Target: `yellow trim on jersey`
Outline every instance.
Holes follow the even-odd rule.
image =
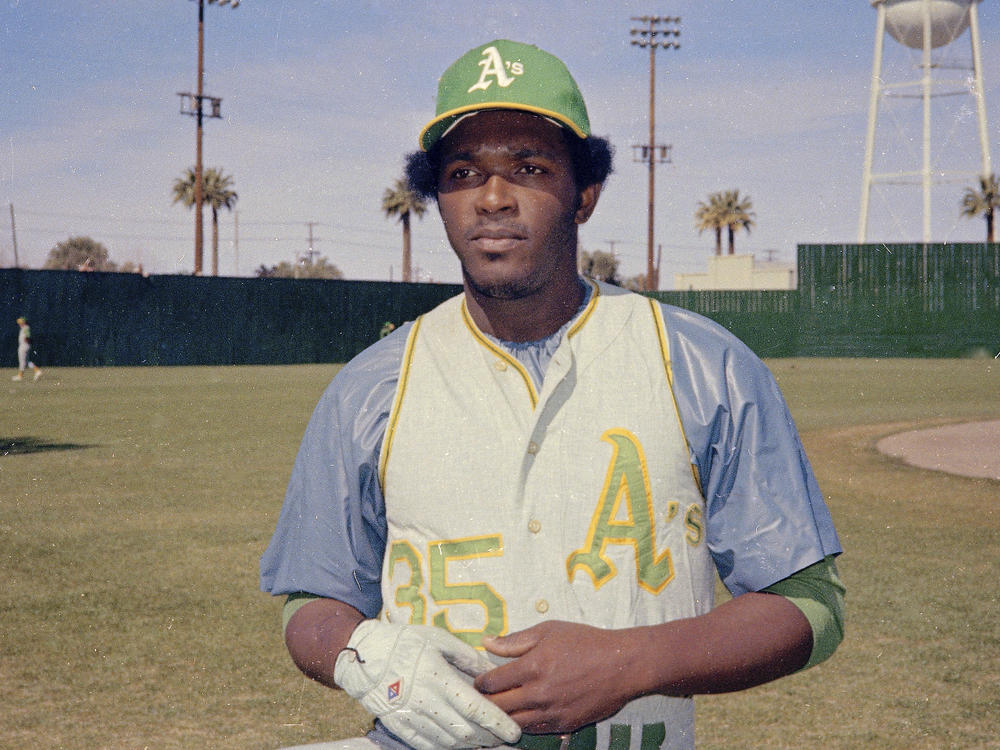
[[[472,319],[467,307],[466,301],[463,297],[461,305],[462,318],[468,329],[475,339],[479,343],[516,370],[521,376],[528,391],[532,409],[537,405],[538,397],[534,384],[529,374],[522,364],[507,352],[488,339],[478,328]]]
[[[686,436],[683,423],[680,419],[680,413],[674,392],[673,374],[669,350],[669,342],[667,337],[665,323],[663,319],[660,304],[657,300],[649,297],[649,302],[656,328],[663,362],[675,413],[677,416],[681,434],[690,456],[690,444]],[[704,491],[699,477],[697,465],[692,462],[690,466],[694,480],[699,492],[704,496]]]
[[[414,323],[408,338],[400,371],[395,397],[390,411],[388,424],[383,441],[378,474],[379,482],[384,498],[386,491],[386,470],[389,456],[394,438],[399,415],[409,376],[417,335],[424,316],[419,316]]]
[[[591,299],[579,318],[567,332],[567,338],[574,336],[580,330],[590,317],[596,308],[598,298],[600,294],[600,290],[598,284],[594,281],[590,279],[586,279],[592,288],[592,292]]]

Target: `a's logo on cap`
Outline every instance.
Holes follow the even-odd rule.
[[[494,78],[500,87],[505,88],[509,86],[515,81],[515,77],[524,73],[523,65],[520,61],[510,62],[505,62],[495,46],[491,46],[483,50],[482,57],[478,64],[482,70],[478,81],[468,89],[467,94],[477,90],[487,90],[492,83]]]

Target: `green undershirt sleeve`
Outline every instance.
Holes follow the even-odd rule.
[[[823,661],[833,654],[843,639],[844,629],[844,607],[845,587],[839,577],[832,555],[762,590],[783,596],[799,608],[807,619],[813,632],[813,648],[809,659],[803,669],[811,667]]]
[[[282,629],[284,633],[290,619],[301,607],[309,602],[322,597],[302,592],[289,595],[286,599],[282,612]]]

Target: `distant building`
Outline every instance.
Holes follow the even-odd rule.
[[[701,290],[782,290],[795,289],[797,284],[795,264],[776,262],[756,262],[752,254],[710,256],[707,273],[678,273],[674,275],[674,289],[678,291]]]

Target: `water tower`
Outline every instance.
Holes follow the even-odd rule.
[[[979,0],[870,0],[877,12],[874,56],[858,236],[858,243],[868,242],[869,208],[873,185],[908,185],[922,187],[922,242],[931,242],[931,185],[947,182],[969,182],[992,171],[988,140],[977,9]],[[919,114],[912,113],[891,123],[896,128],[882,136],[877,149],[876,140],[880,110],[886,109],[893,100],[911,100],[910,105],[920,104]],[[883,69],[883,43],[886,33],[908,50],[910,60],[899,80]],[[961,125],[971,124],[970,96],[974,103],[978,132],[980,163],[968,158],[976,150],[965,142],[951,154],[944,153],[944,142],[953,142]],[[971,54],[966,60],[950,59],[951,45],[963,35],[968,28]],[[920,120],[919,139],[902,128],[910,120]],[[940,126],[937,139],[932,139],[932,125]],[[879,156],[878,172],[872,170],[876,152]]]

